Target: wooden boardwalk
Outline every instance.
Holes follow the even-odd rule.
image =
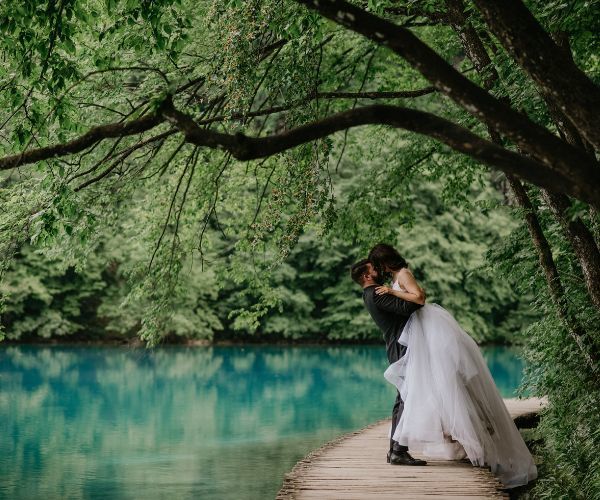
[[[445,461],[429,460],[427,466],[392,466],[386,463],[385,457],[389,446],[389,420],[384,420],[352,433],[343,436],[314,451],[297,463],[291,472],[287,474],[282,487],[277,496],[278,500],[298,499],[315,500],[342,499],[346,500],[429,499],[433,497],[448,499],[472,499],[508,498],[500,483],[487,469],[474,467],[467,461]],[[512,399],[504,400],[512,418],[540,411],[545,401],[535,398],[523,400]]]

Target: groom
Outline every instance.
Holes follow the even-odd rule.
[[[363,301],[372,318],[382,332],[385,340],[388,359],[390,364],[401,358],[406,353],[406,346],[400,345],[397,341],[411,314],[423,305],[406,301],[389,294],[376,295],[375,288],[383,283],[377,271],[368,259],[364,259],[353,265],[351,269],[351,278],[363,288]],[[388,453],[388,462],[395,465],[425,465],[426,461],[413,458],[408,452],[408,447],[390,439],[390,449]],[[398,391],[392,414],[392,422],[391,435],[393,435],[402,414],[404,404]]]

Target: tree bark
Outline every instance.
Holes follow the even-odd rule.
[[[228,151],[237,159],[243,161],[267,157],[326,136],[335,132],[362,125],[373,124],[381,124],[404,129],[430,136],[475,159],[509,173],[523,177],[538,185],[550,185],[556,188],[571,190],[573,186],[571,180],[545,168],[532,158],[511,151],[479,137],[467,129],[432,114],[408,108],[386,105],[372,105],[346,111],[280,133],[258,138],[250,137],[240,133],[233,135],[226,134],[203,128],[188,115],[175,108],[172,104],[165,103],[162,109],[163,116],[183,133],[187,141],[198,146],[223,149]],[[593,203],[600,205],[600,193],[588,193],[594,195]]]
[[[487,91],[492,88],[494,84],[499,78],[498,74],[476,30],[467,18],[464,12],[465,8],[463,0],[446,0],[447,13],[446,17],[450,25],[457,34],[468,57],[474,65],[477,72],[484,77],[484,87]]]
[[[533,15],[520,0],[473,0],[490,28],[513,58],[535,82],[546,100],[555,102],[561,111],[567,116],[583,137],[600,150],[600,128],[598,118],[600,107],[600,90],[573,61],[560,50]]]
[[[567,196],[544,189],[542,192],[544,199],[550,208],[555,217],[561,225],[565,234],[574,250],[582,270],[586,286],[593,303],[600,311],[600,252],[592,234],[580,217],[570,218],[567,213],[571,206],[571,202]]]
[[[329,19],[389,48],[407,61],[436,87],[471,114],[500,132],[537,160],[571,177],[580,179],[584,182],[600,185],[600,172],[595,167],[589,156],[561,140],[543,127],[535,123],[465,77],[413,34],[410,30],[403,28],[359,8],[343,0],[295,0]]]
[[[574,250],[583,273],[585,283],[593,303],[600,311],[600,251],[596,240],[592,232],[579,216],[571,218],[568,212],[572,205],[571,200],[565,195],[542,188],[542,193],[546,202],[561,225],[566,236]],[[584,151],[593,151],[588,142],[580,136],[577,130],[569,120],[556,105],[553,100],[546,98],[546,102],[551,116],[564,140]],[[559,50],[563,52],[565,57],[573,61],[568,36],[563,33],[555,34]]]
[[[589,210],[590,224],[591,228],[597,247],[600,241],[600,214],[595,207],[591,206]]]
[[[512,176],[507,176],[510,186],[519,206],[525,209],[525,220],[531,237],[538,254],[540,265],[545,275],[549,292],[559,318],[579,348],[586,362],[593,372],[597,370],[600,356],[598,348],[569,309],[566,299],[565,291],[552,255],[551,247],[544,235],[533,206],[522,184]]]
[[[550,245],[544,233],[530,199],[522,183],[513,175],[507,174],[508,183],[517,204],[525,210],[525,221],[531,238],[538,255],[539,262],[544,274],[551,298],[559,318],[579,348],[587,362],[594,371],[599,358],[593,343],[589,341],[587,333],[582,327],[575,316],[569,311],[566,300],[565,293],[556,265],[553,258]],[[490,88],[498,79],[498,75],[478,34],[464,13],[464,5],[462,0],[446,0],[449,22],[458,35],[468,56],[472,61],[477,71],[486,75],[485,82],[486,88]],[[501,136],[492,127],[487,126],[492,142],[502,144]],[[586,254],[593,254],[592,249],[586,247]],[[543,192],[550,196],[557,196],[548,191]],[[581,233],[581,228],[578,224],[577,231]],[[564,212],[558,212],[564,216]],[[600,287],[600,279],[597,286]],[[562,197],[568,201],[567,197]]]

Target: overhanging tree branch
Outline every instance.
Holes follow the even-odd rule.
[[[486,22],[508,52],[533,80],[547,99],[553,101],[587,140],[600,150],[600,123],[598,119],[598,110],[600,110],[600,90],[562,49],[558,47],[523,3],[519,0],[473,0]]]
[[[600,193],[595,187],[600,181],[600,171],[587,169],[585,164],[567,174],[552,169],[534,160],[483,139],[463,127],[432,114],[412,109],[387,105],[373,105],[338,113],[317,121],[281,133],[259,138],[249,137],[241,133],[230,135],[203,128],[188,115],[176,109],[169,97],[161,105],[155,113],[134,120],[98,126],[78,138],[65,143],[34,149],[0,159],[0,170],[76,153],[80,152],[102,140],[132,135],[147,131],[166,121],[170,122],[185,135],[185,141],[201,146],[229,151],[237,159],[242,161],[268,157],[297,146],[355,126],[374,124],[385,125],[408,130],[435,138],[456,150],[495,168],[542,186],[576,197],[600,208]]]
[[[28,164],[81,152],[100,141],[111,138],[118,138],[136,134],[147,131],[157,126],[164,120],[159,114],[154,113],[143,117],[125,122],[112,123],[95,127],[76,139],[67,142],[41,148],[33,149],[16,154],[0,158],[0,170],[5,170]]]
[[[234,120],[252,118],[262,116],[270,115],[290,110],[294,108],[308,103],[313,100],[322,99],[384,99],[411,98],[423,96],[437,91],[434,87],[426,87],[421,89],[398,91],[381,91],[359,92],[348,92],[332,91],[312,93],[305,98],[296,100],[286,104],[265,109],[260,109],[243,113],[236,113],[229,115],[220,115],[205,119],[197,123],[204,125],[227,120]]]
[[[386,46],[402,57],[414,67],[437,88],[452,99],[467,111],[511,139],[522,149],[550,168],[566,176],[577,175],[577,171],[582,165],[590,174],[597,170],[597,164],[590,156],[564,142],[543,127],[533,122],[465,77],[410,31],[363,10],[343,0],[295,0],[331,20],[369,38],[377,44]],[[597,173],[594,177],[597,183]]]
[[[411,98],[418,97],[430,94],[437,90],[433,87],[425,87],[421,89],[398,91],[373,91],[351,92],[342,92],[338,91],[326,92],[320,92],[316,93],[316,98],[323,99],[336,99],[340,98],[359,99],[378,99]]]
[[[432,114],[412,109],[386,105],[367,106],[335,114],[326,118],[274,135],[258,138],[252,138],[240,133],[233,135],[225,134],[202,128],[188,115],[176,109],[172,104],[167,102],[162,108],[163,116],[183,132],[188,142],[201,146],[229,151],[237,159],[243,161],[267,157],[297,146],[355,126],[374,124],[387,125],[408,130],[432,137],[446,144],[456,150],[495,168],[521,177],[541,186],[551,186],[555,189],[578,193],[578,197],[595,205],[600,204],[600,195],[588,184],[576,185],[572,177],[568,177],[548,168],[536,161],[501,147],[477,136],[467,129]],[[581,175],[586,176],[590,173],[581,171]]]

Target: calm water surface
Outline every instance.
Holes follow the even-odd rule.
[[[381,376],[387,365],[383,346],[337,347],[250,347],[186,348],[168,347],[152,350],[111,347],[64,347],[2,346],[0,356],[0,499],[68,499],[91,498],[122,499],[273,499],[285,474],[305,453],[340,434],[388,416],[395,396],[394,389]],[[521,381],[522,363],[514,350],[494,347],[483,351],[502,395],[510,396]]]

